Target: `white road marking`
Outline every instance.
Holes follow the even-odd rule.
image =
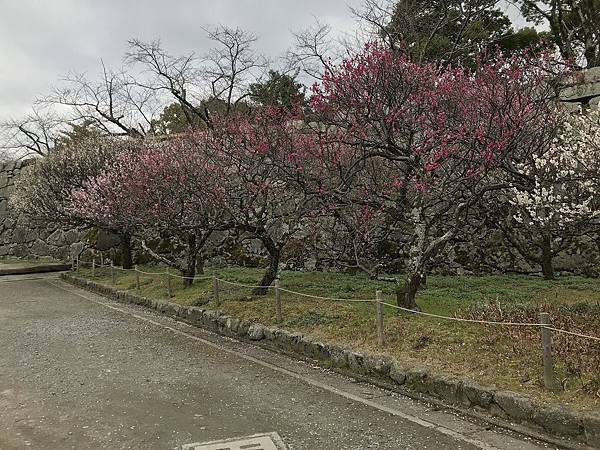
[[[182,446],[181,450],[261,450],[286,450],[286,446],[281,438],[276,432],[271,433],[254,435],[241,438],[237,438],[213,441],[202,443],[195,443],[184,445]]]

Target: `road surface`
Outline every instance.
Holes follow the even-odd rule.
[[[176,449],[188,444],[269,432],[277,432],[289,449],[527,449],[546,448],[544,444],[433,407],[327,371],[321,368],[182,324],[132,305],[123,305],[73,287],[49,275],[0,277],[0,449]]]

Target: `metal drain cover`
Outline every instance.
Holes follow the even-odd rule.
[[[274,432],[275,433],[258,434],[246,437],[221,440],[202,443],[197,443],[187,444],[182,447],[182,450],[285,450],[286,448],[280,436]]]

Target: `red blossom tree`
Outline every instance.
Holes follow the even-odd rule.
[[[333,204],[352,205],[356,208],[370,207],[385,212],[393,223],[398,223],[404,240],[408,240],[407,278],[398,287],[398,303],[408,308],[417,308],[415,297],[430,262],[465,223],[474,206],[496,191],[521,182],[526,175],[519,167],[547,151],[558,123],[552,102],[555,91],[548,72],[554,68],[552,59],[544,55],[516,57],[507,60],[500,57],[489,63],[481,63],[474,70],[414,63],[406,54],[392,51],[377,44],[368,44],[363,51],[325,72],[321,84],[314,84],[311,106],[318,115],[322,146],[332,146],[343,151],[322,152],[339,168],[330,172],[338,178],[337,183],[330,184],[327,194]],[[379,176],[365,182],[364,169],[376,165]]]
[[[271,285],[278,273],[282,251],[288,240],[303,229],[307,216],[314,210],[317,193],[304,174],[310,170],[311,164],[305,160],[317,143],[315,134],[305,126],[298,109],[288,110],[282,107],[259,107],[246,115],[238,115],[215,122],[211,134],[211,159],[215,165],[224,168],[225,175],[220,181],[225,198],[223,204],[230,222],[230,229],[238,231],[241,239],[259,239],[270,256],[268,266],[254,294],[265,294],[267,286]]]

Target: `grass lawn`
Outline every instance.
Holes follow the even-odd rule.
[[[375,305],[370,303],[346,303],[312,299],[282,292],[283,314],[283,328],[313,335],[329,341],[347,344],[357,350],[365,350],[393,356],[408,366],[425,366],[434,372],[472,378],[481,383],[521,392],[542,401],[568,404],[578,409],[600,409],[600,342],[554,334],[556,372],[563,386],[559,392],[549,392],[543,389],[539,328],[515,329],[507,327],[464,323],[413,315],[385,307],[385,347],[377,346],[375,323]],[[563,277],[550,282],[534,277],[504,275],[500,276],[429,276],[427,289],[419,292],[417,300],[423,311],[448,316],[485,318],[489,320],[537,322],[538,311],[543,310],[551,313],[554,326],[600,336],[600,280],[577,277]],[[393,284],[370,280],[365,276],[315,272],[285,272],[281,275],[281,287],[310,294],[339,298],[372,299],[378,289],[383,291],[386,300],[393,302]],[[269,325],[276,325],[273,290],[265,297],[249,300],[250,289],[220,283],[221,309],[232,315]],[[193,287],[184,290],[181,280],[172,278],[173,302],[188,305],[211,296],[212,280],[196,281]],[[252,285],[258,282],[262,274],[262,269],[229,268],[216,271],[220,279]],[[141,295],[163,299],[167,297],[165,276],[140,275]],[[117,271],[117,287],[126,290],[135,290],[135,275],[131,272]],[[96,281],[110,284],[110,272],[96,269]],[[81,269],[80,275],[90,277],[91,269]],[[165,271],[146,267],[146,271]],[[207,307],[216,307],[211,300]]]

